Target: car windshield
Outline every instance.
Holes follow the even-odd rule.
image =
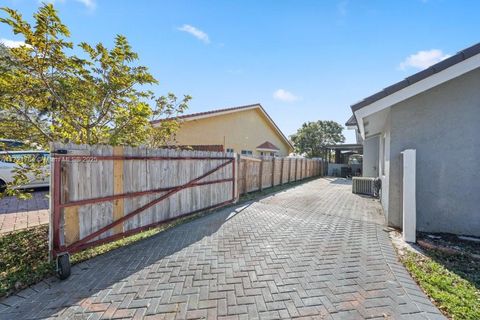
[[[22,142],[14,140],[2,139],[0,139],[0,150],[16,150],[27,147],[26,146],[23,142]]]

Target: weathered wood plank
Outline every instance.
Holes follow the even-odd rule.
[[[280,165],[281,170],[280,168],[280,173],[279,184],[281,185],[283,184],[284,172],[284,160],[282,157]]]
[[[113,171],[114,195],[124,194],[124,160],[115,160],[113,166],[114,166]],[[115,199],[113,205],[113,220],[115,221],[123,217],[124,213],[124,199]],[[118,156],[123,156],[124,151],[122,146],[118,146],[113,148],[113,155]],[[120,233],[124,231],[123,224],[120,224],[115,227],[113,231],[114,235]]]
[[[69,207],[64,209],[64,218],[65,224],[64,231],[65,237],[64,244],[69,245],[79,240],[80,236],[79,229],[79,206]]]
[[[91,177],[90,184],[92,197],[104,197],[113,195],[113,161],[109,160],[98,160],[90,162]],[[113,203],[109,201],[93,204],[91,207],[91,230],[94,232],[112,222],[113,220]],[[90,146],[90,153],[94,156],[112,156],[113,151],[111,146],[101,145]],[[112,234],[112,229],[102,234],[97,239],[103,238]]]
[[[271,178],[272,176],[271,181],[271,187],[274,187],[275,185],[275,176],[276,178],[275,163],[276,161],[274,157],[272,160],[272,165]]]
[[[74,200],[83,200],[92,198],[91,180],[91,163],[86,161],[77,160],[77,161],[74,160],[72,164],[72,169],[70,177],[72,181],[72,185],[76,188],[77,199],[71,199]],[[81,239],[92,233],[92,205],[83,205],[78,209],[79,215],[79,221],[80,239]],[[88,146],[76,146],[80,149],[83,147],[84,151],[88,152],[90,155],[90,150]]]
[[[258,188],[261,192],[263,188],[263,173],[264,161],[262,157],[260,164],[258,173],[259,179],[259,186]]]

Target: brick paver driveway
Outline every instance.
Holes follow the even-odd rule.
[[[32,192],[32,198],[27,200],[20,200],[15,197],[7,197],[0,200],[0,234],[32,227],[48,223],[49,219],[48,211],[49,203],[49,199],[47,198],[48,192],[43,188]]]
[[[117,318],[188,319],[283,319],[295,318],[316,319],[354,319],[373,318],[404,319],[443,318],[420,290],[397,259],[387,234],[383,229],[379,206],[375,200],[351,194],[349,184],[340,180],[318,179],[247,205],[226,209],[177,227],[141,242],[109,253],[76,266],[71,277],[63,283],[53,278],[0,302],[1,319],[52,317],[80,319]]]

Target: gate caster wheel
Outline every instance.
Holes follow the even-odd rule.
[[[71,272],[71,267],[68,253],[61,255],[57,257],[57,274],[59,278],[59,279],[64,280],[68,278],[70,276]]]

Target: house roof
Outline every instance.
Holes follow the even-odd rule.
[[[183,120],[188,121],[210,117],[217,116],[230,113],[244,111],[252,109],[258,109],[265,117],[275,130],[286,143],[288,145],[293,149],[293,145],[283,133],[261,105],[260,103],[254,104],[218,109],[202,112],[183,115],[174,118]],[[167,119],[161,119],[150,122],[154,125],[157,123],[165,121],[172,120],[171,118]]]
[[[393,85],[388,87],[356,104],[350,106],[353,112],[357,123],[358,132],[363,139],[381,132],[383,125],[388,118],[389,108],[403,101],[407,100],[467,73],[480,68],[480,43],[461,51],[453,56],[444,60]]]
[[[353,126],[357,126],[357,122],[355,116],[356,115],[352,115],[347,121],[345,124],[345,126],[349,127]]]
[[[256,147],[256,149],[275,150],[280,150],[279,148],[272,143],[268,141],[265,141],[265,142]]]
[[[207,116],[214,116],[220,114],[233,112],[237,111],[241,111],[245,109],[248,109],[255,108],[262,105],[259,104],[253,104],[249,105],[239,106],[234,107],[219,109],[212,110],[208,111],[189,114],[179,116],[174,119],[186,119],[202,117]],[[164,121],[170,120],[172,119],[160,119],[150,122],[153,124]]]
[[[386,88],[350,106],[353,112],[354,112],[377,101],[420,81],[429,77],[480,53],[480,43],[477,43],[438,63],[409,77]]]

